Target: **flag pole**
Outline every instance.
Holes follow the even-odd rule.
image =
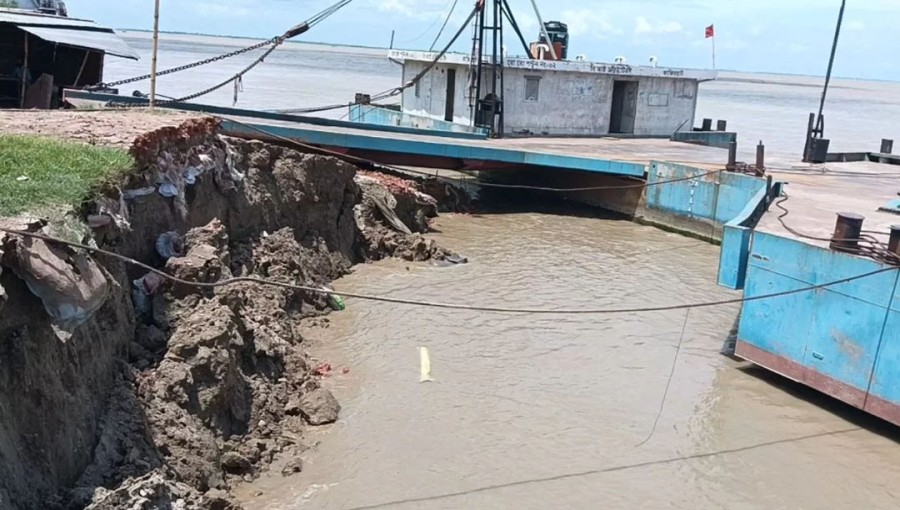
[[[155,0],[154,22],[152,51],[151,68],[150,99],[150,108],[154,109],[156,105],[156,94],[158,49],[159,31],[160,0]]]
[[[715,39],[715,35],[714,33],[711,39],[712,39],[712,58],[713,70],[716,70],[716,58]]]

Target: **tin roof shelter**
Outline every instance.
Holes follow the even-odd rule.
[[[139,55],[111,29],[102,27],[89,20],[76,19],[29,10],[0,8],[0,108],[49,108],[58,105],[59,91],[64,87],[75,88],[102,82],[105,54],[137,60]]]

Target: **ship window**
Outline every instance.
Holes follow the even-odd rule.
[[[525,79],[525,101],[532,102],[539,102],[540,82],[540,77],[526,76]]]
[[[421,80],[415,82],[415,86],[414,91],[415,97],[417,98],[421,97]]]
[[[687,80],[676,80],[674,84],[674,97],[678,98],[689,99],[693,99],[694,96],[693,91],[691,86]]]

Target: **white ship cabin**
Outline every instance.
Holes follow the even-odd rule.
[[[490,127],[495,134],[527,136],[670,136],[681,127],[691,128],[694,124],[699,83],[716,79],[716,71],[678,69],[665,67],[629,65],[621,58],[612,64],[591,62],[580,59],[573,61],[504,57],[502,86],[498,81],[498,109],[502,108],[503,115],[479,112],[491,103],[490,62],[483,64],[480,102],[475,99],[475,69],[468,55],[448,53],[416,86],[406,89],[401,97],[403,112],[464,124]],[[388,56],[402,65],[404,84],[427,67],[439,55],[435,53],[392,50]]]

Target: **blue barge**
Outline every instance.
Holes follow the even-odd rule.
[[[877,236],[880,244],[887,246],[888,237],[900,240],[900,231],[891,226],[898,218],[879,209],[897,193],[894,184],[900,173],[889,166],[866,163],[841,164],[841,174],[782,174],[781,179],[788,182],[778,206],[760,215],[757,223],[748,220],[753,212],[765,208],[764,198],[758,196],[741,215],[725,226],[718,283],[734,289],[743,289],[746,298],[806,288],[863,275],[871,275],[831,286],[779,297],[745,302],[741,313],[734,355],[818,390],[866,412],[900,426],[900,286],[900,274],[891,261],[875,260],[864,253],[848,253],[829,241],[835,236],[850,236],[834,224],[837,212],[848,211],[865,216],[864,230]]]

